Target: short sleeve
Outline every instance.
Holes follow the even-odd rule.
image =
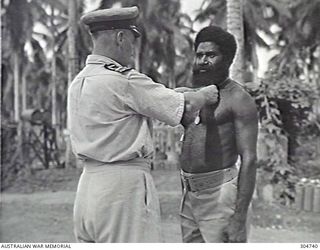
[[[166,87],[162,84],[156,83],[150,78],[145,75],[133,70],[128,77],[128,86],[126,96],[127,105],[133,110],[137,113],[148,117],[156,119],[165,123],[169,125],[174,126],[180,124],[184,110],[184,95]]]

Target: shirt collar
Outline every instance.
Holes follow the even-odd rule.
[[[95,55],[91,54],[93,55],[88,55],[88,56],[86,60],[86,64],[109,64],[111,63],[116,65],[117,66],[123,66],[116,61],[108,57],[100,55]]]

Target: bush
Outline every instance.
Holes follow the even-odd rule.
[[[294,161],[297,156],[298,140],[299,136],[318,136],[320,132],[317,122],[316,115],[313,108],[318,97],[318,93],[316,87],[309,83],[298,79],[294,79],[274,74],[270,74],[266,79],[261,80],[260,84],[248,90],[255,99],[259,112],[260,130],[258,143],[259,161],[259,169],[264,181],[261,182],[274,184],[275,195],[280,199],[280,201],[286,204],[294,199],[294,185],[297,180],[298,172],[295,166]]]

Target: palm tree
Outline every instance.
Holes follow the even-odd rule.
[[[301,0],[299,0],[289,3],[287,8],[290,15],[282,16],[275,16],[279,28],[275,35],[276,40],[275,45],[279,52],[270,62],[270,68],[280,76],[280,78],[290,78],[292,84],[297,80],[308,89],[314,89],[314,95],[309,95],[310,99],[314,96],[313,107],[313,112],[317,118],[313,119],[314,126],[316,131],[314,133],[319,135],[320,131],[320,124],[319,120],[320,114],[320,102],[318,97],[320,93],[320,74],[319,70],[320,60],[320,45],[319,47],[320,33],[318,27],[320,20],[319,12],[320,12],[320,0],[311,0],[306,2]],[[294,152],[297,146],[296,139],[297,135],[302,134],[299,129],[291,130],[289,125],[286,129],[290,131],[289,142],[289,151]],[[320,152],[320,138],[318,137],[318,150],[315,152]],[[318,154],[318,158],[320,158],[320,153]]]
[[[17,153],[20,163],[22,160],[22,134],[23,126],[20,118],[21,110],[20,90],[21,74],[21,62],[20,58],[24,58],[24,46],[25,42],[29,39],[32,29],[33,25],[32,12],[29,3],[26,1],[12,0],[4,4],[4,25],[2,28],[3,33],[7,32],[8,36],[5,38],[10,52],[8,60],[7,68],[11,68],[13,72],[14,111],[14,121],[17,125]],[[10,83],[7,83],[7,87]]]
[[[69,24],[68,33],[68,55],[69,59],[68,68],[68,88],[79,69],[78,62],[78,57],[76,47],[76,37],[78,17],[77,16],[77,11],[78,9],[76,0],[69,0],[68,5]],[[66,144],[66,167],[69,167],[77,165],[76,164],[75,158],[72,152],[71,145],[70,137],[68,136],[67,135]],[[67,129],[69,129],[69,126],[67,121]]]
[[[276,15],[277,22],[279,29],[274,35],[276,38],[276,46],[280,53],[274,57],[271,63],[275,64],[279,63],[277,70],[280,74],[285,73],[291,76],[298,77],[302,74],[304,70],[300,61],[307,61],[310,67],[311,66],[317,65],[318,56],[314,54],[318,50],[319,46],[320,33],[318,27],[320,20],[320,18],[318,14],[320,10],[320,0],[311,0],[306,2],[301,0],[298,0],[288,6],[289,15],[282,17]],[[304,75],[310,77],[309,73]]]
[[[69,27],[68,30],[68,53],[69,61],[68,66],[69,64],[68,71],[68,84],[70,84],[75,76],[79,69],[78,62],[78,57],[76,48],[77,28],[78,18],[77,9],[78,11],[77,4],[77,0],[73,0],[68,2]]]
[[[229,32],[235,36],[237,43],[237,50],[233,65],[231,67],[231,77],[241,83],[243,83],[244,60],[244,46],[243,11],[243,0],[227,0],[227,27]]]
[[[257,47],[260,47],[270,49],[270,45],[265,40],[263,34],[265,34],[270,39],[274,37],[274,35],[269,28],[273,25],[277,23],[277,17],[286,17],[290,15],[290,12],[286,9],[286,4],[281,1],[267,0],[241,0],[242,4],[237,8],[242,8],[242,14],[238,17],[243,25],[243,39],[239,35],[238,42],[243,40],[244,51],[243,56],[244,60],[243,64],[245,74],[252,72],[255,79],[258,67]],[[217,0],[213,1],[209,0],[204,0],[204,1],[198,12],[196,19],[201,22],[209,20],[214,24],[226,29],[227,29],[227,2],[229,3],[229,7],[233,5],[233,1],[221,0]],[[239,11],[235,9],[234,13],[239,15]],[[234,19],[234,23],[236,23],[238,19]],[[239,26],[237,30],[241,30]],[[230,21],[229,26],[230,28]]]
[[[66,77],[62,75],[66,72],[65,67],[67,63],[64,59],[66,54],[63,48],[66,40],[67,22],[67,5],[65,0],[54,1],[48,0],[12,0],[4,2],[4,24],[2,28],[3,40],[5,45],[3,56],[8,59],[3,61],[3,64],[6,76],[4,86],[6,87],[2,93],[4,99],[9,100],[2,107],[3,111],[10,110],[11,89],[10,80],[13,79],[15,96],[13,106],[15,107],[14,120],[19,123],[21,105],[20,96],[21,89],[18,83],[22,82],[22,103],[23,109],[28,106],[35,108],[43,108],[47,109],[51,106],[53,126],[61,124],[61,116],[59,120],[57,114],[61,110],[64,115],[65,106],[62,109],[61,102],[57,102],[58,97],[60,101],[66,99],[66,95],[64,83]],[[41,25],[41,32],[34,29],[34,24]],[[25,52],[23,48],[28,44],[28,56],[24,56]],[[38,94],[28,97],[27,92],[37,93]],[[45,42],[47,48],[42,48],[40,43]],[[23,128],[19,128],[18,133]],[[47,98],[51,94],[51,98]]]
[[[51,98],[52,124],[55,130],[58,139],[61,139],[61,131],[67,123],[66,108],[66,90],[74,77],[79,70],[79,62],[83,62],[85,57],[88,53],[88,39],[84,38],[85,29],[78,25],[78,13],[82,13],[84,7],[83,2],[74,0],[70,1],[61,0],[57,1],[44,0],[44,1],[34,0],[38,2],[38,11],[41,17],[42,28],[47,30],[44,34],[40,34],[42,38],[45,38],[46,42],[49,46],[49,54],[53,56],[49,58],[51,66]],[[74,165],[75,161],[72,155],[71,150],[70,142],[68,137],[65,138],[66,146],[66,165],[69,166]],[[51,10],[51,13],[47,13],[47,10]],[[68,60],[64,60],[67,56]]]
[[[28,37],[32,30],[33,25],[33,21],[31,17],[30,18],[31,12],[30,6],[27,1],[12,0],[4,6],[4,29],[7,29],[9,35],[4,39],[8,39],[9,49],[12,56],[10,61],[12,62],[14,89],[14,121],[18,123],[20,122],[20,89],[19,84],[20,86],[21,71],[20,58],[23,57],[24,51],[23,47],[25,43],[28,39]]]

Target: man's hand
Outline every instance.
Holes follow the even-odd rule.
[[[209,86],[208,86],[201,88],[198,92],[202,93],[205,99],[206,104],[209,105],[216,104],[218,101],[219,95],[217,87],[215,85],[211,85]]]
[[[239,219],[234,216],[231,216],[229,223],[222,233],[223,235],[223,241],[226,243],[242,243],[247,242],[246,222],[246,218],[243,218]]]
[[[198,88],[193,88],[183,87],[175,88],[174,90],[177,92],[182,93],[193,92],[197,92],[201,94],[205,101],[205,105],[206,103],[208,105],[217,103],[219,95],[217,87],[214,85],[209,85],[211,86],[207,86],[200,89]]]
[[[186,127],[187,126],[193,121],[198,113],[205,105],[209,105],[216,104],[218,100],[218,91],[216,87],[217,86],[212,85],[210,86],[204,87],[200,89],[189,89],[193,91],[185,91],[189,88],[184,88],[183,91],[184,96],[185,100],[185,108],[181,122],[182,125]],[[182,91],[182,89],[179,90]]]

